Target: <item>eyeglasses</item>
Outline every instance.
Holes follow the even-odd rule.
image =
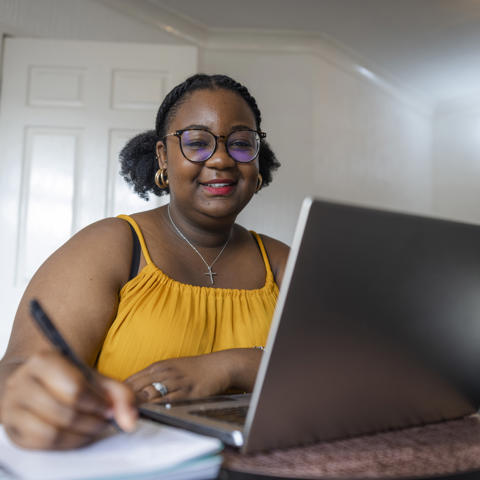
[[[226,136],[218,136],[207,130],[198,128],[190,129],[178,130],[165,136],[175,136],[179,138],[180,148],[185,158],[190,161],[197,163],[204,162],[213,156],[217,148],[219,139],[223,138],[227,153],[235,161],[241,163],[246,163],[250,162],[256,158],[260,149],[261,139],[266,137],[266,133],[250,129],[235,130]]]

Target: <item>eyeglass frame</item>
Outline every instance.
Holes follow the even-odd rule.
[[[227,135],[216,135],[212,132],[206,128],[187,128],[183,129],[180,129],[170,133],[166,134],[162,139],[162,141],[171,136],[175,136],[179,139],[179,143],[180,149],[184,158],[191,162],[195,164],[200,164],[205,162],[209,160],[215,153],[218,147],[218,139],[222,138],[224,139],[225,149],[230,158],[231,158],[237,163],[249,163],[256,159],[260,151],[261,145],[261,140],[267,137],[267,133],[260,130],[245,128],[234,130]],[[205,160],[199,161],[195,161],[188,158],[185,154],[183,150],[181,137],[184,132],[189,131],[203,131],[207,132],[213,136],[215,140],[215,144],[214,148],[212,152]],[[255,155],[252,159],[246,162],[242,162],[237,160],[230,154],[226,141],[229,136],[240,131],[248,131],[253,132],[259,135],[259,143],[258,150]]]

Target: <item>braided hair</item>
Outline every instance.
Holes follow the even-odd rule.
[[[187,99],[192,92],[203,89],[213,90],[222,89],[233,91],[242,97],[250,107],[254,115],[257,128],[260,129],[261,119],[261,114],[256,102],[249,92],[247,88],[226,75],[215,75],[197,74],[188,78],[169,92],[160,106],[156,117],[155,130],[150,130],[133,137],[120,152],[121,174],[127,183],[131,185],[136,193],[141,197],[148,201],[150,192],[159,196],[170,192],[167,188],[162,190],[155,184],[154,179],[155,174],[158,169],[158,163],[156,157],[156,143],[165,137],[170,122],[174,117],[178,109]],[[265,140],[261,139],[259,154],[259,172],[262,176],[263,182],[262,186],[268,185],[272,180],[272,172],[277,169],[280,165],[273,151]]]

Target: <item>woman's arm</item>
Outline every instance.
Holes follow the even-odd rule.
[[[9,434],[18,444],[34,448],[67,448],[88,442],[105,424],[114,411],[126,428],[133,423],[132,394],[125,386],[98,375],[97,388],[93,389],[72,365],[62,358],[44,338],[30,317],[28,305],[31,298],[37,298],[78,356],[88,364],[93,365],[107,331],[116,313],[118,291],[128,277],[132,243],[130,230],[127,223],[118,219],[107,219],[85,228],[52,255],[40,268],[30,282],[19,305],[7,351],[0,363],[0,418]]]
[[[252,391],[262,354],[262,350],[251,348],[235,348],[202,355],[172,359],[156,362],[128,378],[126,382],[136,394],[137,402],[145,402],[162,397],[163,401],[174,401],[186,398],[201,398],[224,393],[231,389],[248,392]],[[153,382],[160,382],[168,389],[168,393],[162,396],[152,385]]]

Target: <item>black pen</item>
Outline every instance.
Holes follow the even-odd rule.
[[[89,384],[94,384],[94,375],[92,369],[81,360],[74,352],[62,336],[51,320],[44,311],[39,302],[35,299],[30,300],[30,311],[36,323],[46,337],[55,348],[74,365],[79,369]],[[113,418],[108,421],[119,431],[123,431]]]

